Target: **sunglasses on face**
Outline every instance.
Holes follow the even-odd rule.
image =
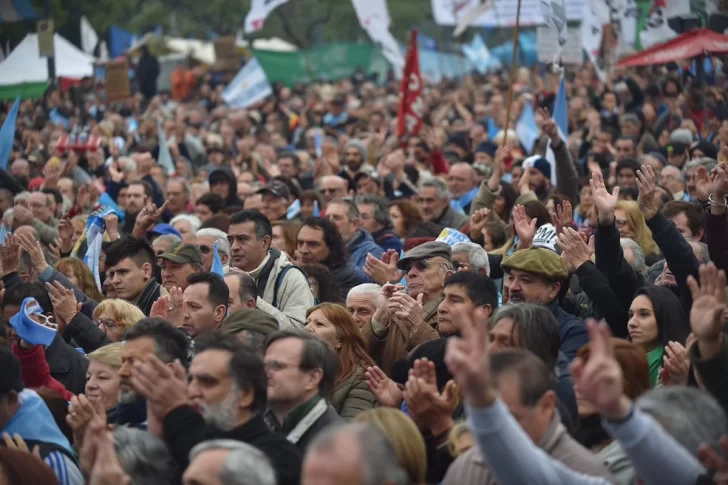
[[[410,271],[413,267],[419,271],[426,271],[431,265],[436,263],[430,261],[424,260],[415,260],[404,265],[404,269],[405,273]]]

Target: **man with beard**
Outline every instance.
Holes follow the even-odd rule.
[[[503,260],[501,265],[506,275],[504,283],[509,289],[509,297],[508,302],[515,304],[524,302],[544,305],[550,310],[559,322],[561,341],[560,350],[571,360],[575,359],[577,351],[585,344],[589,342],[586,328],[583,322],[565,311],[560,307],[558,298],[563,284],[567,281],[568,273],[564,260],[552,250],[541,247],[532,247],[517,251]]]
[[[134,228],[136,221],[138,215],[147,205],[153,201],[153,188],[147,181],[139,180],[130,183],[128,186],[125,200],[126,204],[126,214],[123,233],[131,234]]]
[[[145,362],[152,357],[162,365],[170,366],[176,361],[183,362],[187,360],[189,341],[185,334],[165,320],[160,318],[148,318],[140,321],[127,331],[122,352],[122,365],[119,371],[120,381],[119,404],[109,415],[109,422],[119,424],[127,424],[146,427],[147,413],[146,401],[134,384],[134,375],[137,371],[138,365]]]
[[[262,417],[266,407],[267,378],[264,364],[260,356],[236,340],[217,332],[210,332],[195,342],[196,353],[187,376],[181,365],[165,366],[161,359],[150,357],[136,367],[132,381],[141,394],[148,400],[155,420],[161,425],[164,439],[181,469],[188,467],[190,450],[200,443],[212,439],[225,439],[241,441],[255,446],[266,454],[278,476],[278,483],[282,485],[299,484],[301,455],[297,448],[282,435],[270,430]]]
[[[362,141],[357,139],[351,139],[346,145],[344,159],[344,165],[341,171],[338,175],[348,181],[350,191],[356,191],[356,184],[355,177],[360,172],[368,173],[374,170],[367,162],[368,158],[368,152],[366,144]]]
[[[547,199],[552,187],[551,182],[551,165],[544,157],[538,157],[530,163],[528,170],[529,183],[529,187],[541,201],[545,201]]]

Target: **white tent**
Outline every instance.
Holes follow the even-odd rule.
[[[39,56],[38,39],[37,34],[29,34],[7,57],[0,65],[0,85],[8,85],[48,81],[48,72],[47,59]],[[94,57],[84,53],[57,33],[54,36],[54,45],[56,72],[57,77],[81,78],[93,75],[94,67]]]

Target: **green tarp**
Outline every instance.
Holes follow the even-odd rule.
[[[9,101],[14,100],[19,96],[23,99],[36,99],[42,97],[48,85],[48,82],[30,82],[28,83],[0,86],[0,101]]]
[[[322,78],[337,80],[351,76],[362,66],[366,74],[378,73],[380,80],[384,79],[389,68],[389,64],[373,44],[337,44],[292,52],[276,52],[255,50],[254,53],[271,83],[280,82],[284,85],[290,87],[299,82],[310,82]]]

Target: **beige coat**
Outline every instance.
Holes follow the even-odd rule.
[[[410,351],[422,343],[439,338],[440,336],[437,330],[437,308],[443,299],[442,295],[437,299],[423,305],[423,321],[414,334],[410,334],[404,323],[395,317],[388,328],[384,327],[372,318],[370,324],[363,326],[362,331],[365,337],[369,342],[369,354],[385,374],[389,375],[393,364],[399,360],[405,359]]]

